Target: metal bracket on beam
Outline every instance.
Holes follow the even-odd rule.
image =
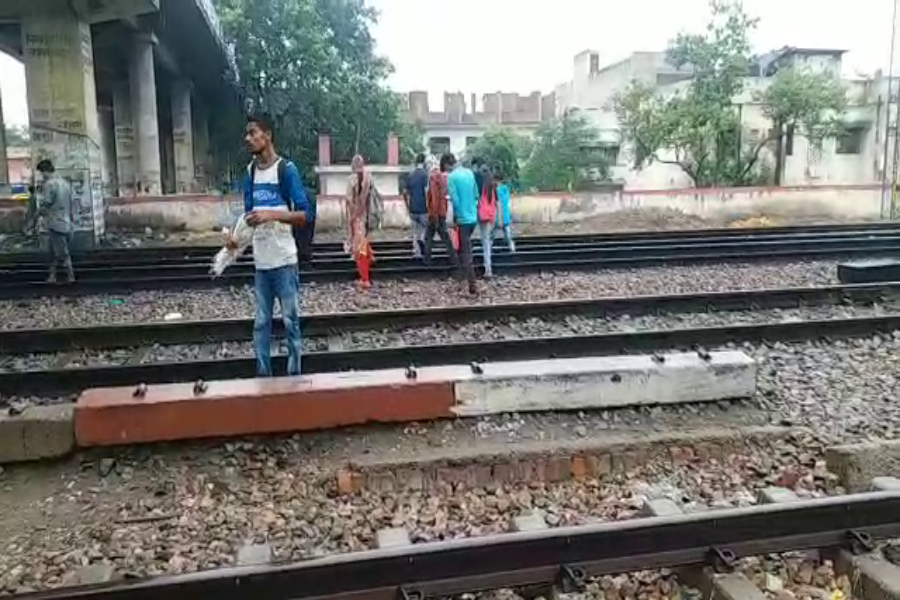
[[[398,600],[424,600],[424,594],[420,590],[412,588],[404,587],[400,587],[398,590]]]
[[[586,575],[583,569],[566,565],[561,565],[558,577],[558,585],[563,593],[576,593],[584,591],[586,584]]]
[[[710,559],[711,565],[715,572],[720,573],[730,573],[734,571],[737,558],[734,552],[727,548],[714,547],[710,551]]]
[[[875,551],[876,547],[870,535],[864,532],[853,530],[847,531],[847,549],[854,555],[860,555],[870,553]]]

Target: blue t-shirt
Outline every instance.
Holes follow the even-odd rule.
[[[456,224],[469,225],[477,223],[479,193],[473,172],[469,169],[464,167],[456,167],[448,177],[447,184],[450,197],[453,207],[454,220]]]
[[[409,212],[412,214],[423,214],[427,212],[426,194],[428,183],[428,175],[423,167],[418,167],[408,176],[406,186],[409,199]]]

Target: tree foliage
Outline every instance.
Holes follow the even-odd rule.
[[[316,163],[319,132],[327,131],[331,135],[333,160],[343,162],[359,151],[368,161],[381,162],[385,160],[388,133],[397,132],[406,140],[414,139],[403,122],[400,99],[386,88],[385,81],[392,69],[389,62],[375,54],[371,28],[378,15],[361,0],[215,0],[226,36],[234,46],[241,87],[248,109],[269,114],[276,128],[276,142],[280,150],[302,164],[309,165]]]
[[[844,104],[844,92],[839,83],[826,74],[800,72],[789,69],[779,72],[765,91],[753,96],[763,105],[763,114],[774,123],[771,134],[763,137],[750,149],[743,144],[740,117],[733,100],[744,91],[744,80],[750,74],[751,56],[749,34],[757,22],[745,13],[739,0],[712,0],[712,19],[703,34],[680,34],[670,45],[667,55],[670,64],[685,71],[692,79],[683,87],[665,98],[645,83],[635,82],[614,98],[612,104],[620,123],[623,139],[631,148],[634,167],[640,169],[657,162],[677,165],[699,187],[726,185],[746,185],[755,181],[762,149],[775,140],[778,144],[776,152],[780,157],[783,139],[788,127],[797,127],[808,135],[817,136],[833,135]],[[780,158],[776,167],[776,181],[779,177]]]
[[[564,116],[552,120],[541,125],[534,137],[532,151],[521,172],[522,185],[525,189],[543,191],[570,191],[586,189],[596,182],[608,179],[609,165],[597,151],[600,147],[599,134],[586,118],[575,113],[567,112]]]
[[[12,147],[24,147],[29,145],[30,141],[30,135],[27,127],[17,126],[6,126],[5,131],[5,138],[7,146]]]
[[[493,168],[498,170],[505,180],[515,185],[519,184],[519,164],[525,150],[528,146],[526,140],[520,135],[507,127],[496,127],[489,130],[473,145],[466,150],[466,159],[480,158]]]

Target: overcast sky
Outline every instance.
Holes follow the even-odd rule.
[[[397,91],[429,90],[433,109],[440,109],[443,90],[482,93],[500,90],[527,93],[534,90],[545,92],[570,78],[573,55],[587,48],[600,51],[602,65],[639,50],[662,50],[678,30],[699,30],[707,23],[708,0],[622,0],[618,2],[588,0],[369,0],[382,14],[375,33],[379,50],[392,61],[397,69],[390,82]],[[744,0],[748,13],[761,19],[753,38],[754,50],[763,51],[785,45],[845,49],[851,51],[845,58],[845,71],[851,75],[857,72],[872,73],[878,68],[888,69],[893,0],[859,0],[827,3],[820,0]],[[0,53],[0,83],[7,122],[21,124],[27,121],[22,66]],[[900,47],[895,70],[900,72]]]

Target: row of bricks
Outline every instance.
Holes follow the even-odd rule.
[[[549,410],[581,410],[641,405],[709,401],[752,396],[756,386],[756,364],[741,351],[705,354],[672,354],[659,357],[639,356],[558,359],[425,368],[413,371],[400,369],[316,375],[291,378],[222,381],[197,384],[178,384],[85,390],[75,408],[75,433],[78,446],[87,447],[317,430],[375,422],[397,423],[510,412]]]

